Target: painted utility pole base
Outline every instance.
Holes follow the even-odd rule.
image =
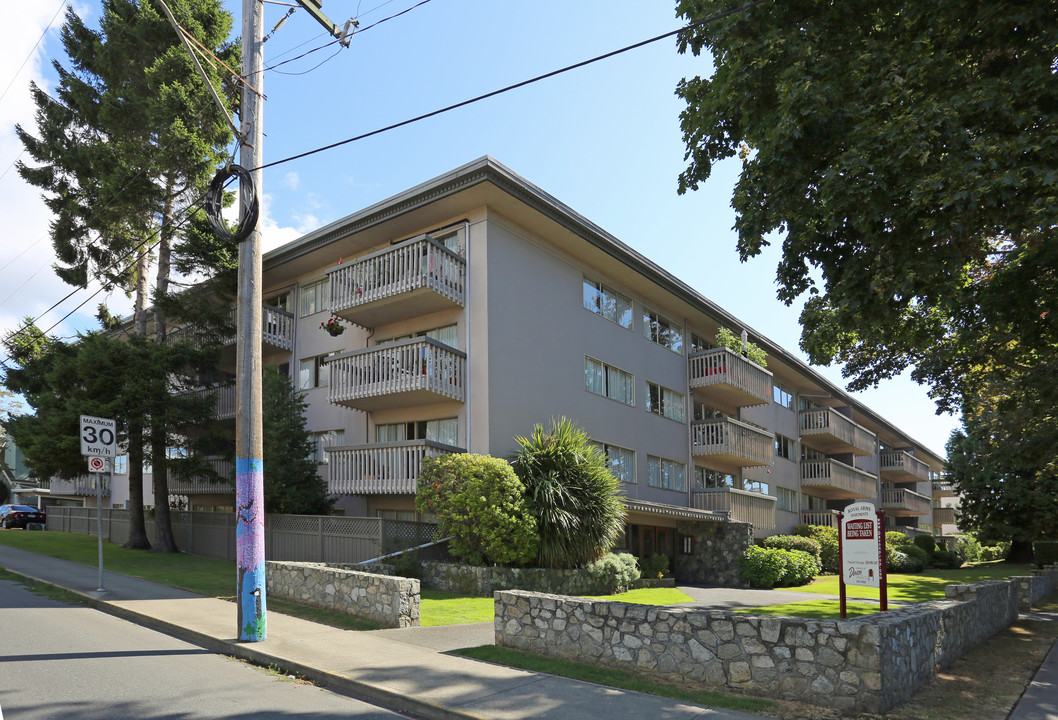
[[[240,640],[254,642],[264,640],[266,636],[266,593],[264,519],[263,500],[263,460],[238,458],[236,462],[236,512],[237,516],[236,533],[238,627],[240,631]]]

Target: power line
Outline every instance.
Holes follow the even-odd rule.
[[[58,7],[51,20],[40,36],[30,52],[20,66],[3,92],[0,96],[0,101],[2,101],[6,94],[10,89],[26,64],[35,52],[43,39],[51,28],[62,9],[67,5],[67,0],[62,0],[60,6]]]
[[[754,0],[754,1],[733,9],[719,13],[678,29],[547,73],[427,113],[340,141],[253,168],[252,171],[270,168],[402,127],[515,90],[544,80],[674,36],[693,28],[728,17],[772,0]]]

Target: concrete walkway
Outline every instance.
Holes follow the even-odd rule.
[[[239,657],[267,666],[275,663],[330,687],[389,708],[430,719],[450,720],[459,718],[579,720],[603,716],[615,720],[763,720],[760,716],[709,707],[481,662],[438,651],[492,643],[491,623],[453,628],[361,632],[341,630],[269,611],[267,640],[257,643],[238,643],[236,636],[237,613],[236,604],[113,573],[104,573],[105,592],[98,593],[98,569],[0,545],[0,566],[20,575],[66,588],[80,595],[101,610],[194,643],[218,653]]]

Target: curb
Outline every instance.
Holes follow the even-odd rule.
[[[436,703],[407,696],[392,690],[294,662],[256,649],[250,645],[235,641],[221,639],[123,607],[115,605],[84,592],[61,586],[46,580],[5,568],[6,572],[29,581],[57,588],[79,596],[89,607],[199,646],[214,653],[238,658],[264,667],[276,665],[304,676],[323,687],[336,690],[392,711],[409,714],[429,720],[487,720],[483,716]]]

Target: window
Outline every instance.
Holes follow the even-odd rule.
[[[627,329],[632,329],[632,305],[631,300],[608,287],[588,277],[584,277],[583,292],[583,303],[585,308]]]
[[[699,467],[695,467],[695,489],[700,490],[735,487],[736,481],[733,475],[720,472]]]
[[[684,396],[680,393],[647,381],[647,411],[680,422],[685,421],[685,407]]]
[[[827,456],[822,452],[802,445],[801,456],[801,461],[819,461],[826,460]]]
[[[777,457],[781,457],[785,459],[793,461],[795,458],[796,441],[776,433],[775,438],[775,453]]]
[[[115,456],[113,463],[113,470],[114,474],[124,475],[128,473],[128,455],[125,454]]]
[[[788,409],[792,410],[794,405],[794,396],[792,390],[778,383],[773,383],[773,396],[774,402]]]
[[[742,489],[751,492],[755,492],[767,495],[770,488],[769,484],[761,481],[752,480],[744,478],[742,482]]]
[[[329,383],[329,367],[326,363],[326,358],[336,353],[329,353],[300,360],[299,367],[298,386],[301,391],[319,387],[327,387]]]
[[[624,483],[636,484],[635,464],[635,453],[631,450],[617,446],[601,443],[594,443],[606,457],[609,468],[615,477]]]
[[[777,498],[776,509],[781,510],[795,512],[799,512],[798,501],[798,492],[779,487],[777,490]]]
[[[698,402],[694,402],[693,407],[693,420],[698,421],[721,419],[726,419],[726,415],[720,411]]]
[[[585,361],[585,386],[586,390],[595,394],[610,398],[627,405],[634,406],[634,375],[586,356]]]
[[[644,336],[648,339],[675,352],[682,354],[683,346],[683,332],[682,328],[655,312],[644,308],[643,322],[644,330]]]
[[[433,339],[455,349],[459,349],[457,325],[453,324],[432,329],[384,339],[377,341],[377,345],[408,339],[425,337]]]
[[[458,446],[458,427],[457,418],[446,418],[436,420],[381,424],[375,426],[375,441],[380,443],[387,442],[397,442],[411,440],[428,440],[453,446]]]
[[[697,334],[692,332],[690,336],[691,353],[695,353],[702,352],[713,349],[717,346]]]
[[[683,463],[654,456],[648,454],[648,484],[652,487],[686,492],[686,471]]]
[[[310,459],[320,464],[327,464],[329,461],[329,456],[324,448],[341,446],[345,444],[345,433],[344,429],[326,431],[310,433],[314,448]]]
[[[329,291],[329,279],[323,279],[309,284],[302,285],[300,293],[300,316],[302,317],[328,310],[330,306]]]
[[[264,301],[264,304],[278,309],[290,311],[290,292],[275,296],[274,296]]]

